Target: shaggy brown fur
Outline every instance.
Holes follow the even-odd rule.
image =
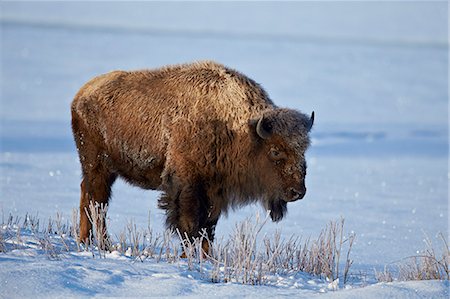
[[[91,227],[85,211],[90,202],[107,203],[115,180],[119,175],[131,183],[147,189],[157,189],[163,192],[158,204],[167,213],[167,225],[191,237],[198,237],[200,229],[206,229],[210,239],[214,239],[214,228],[221,214],[226,213],[228,208],[240,206],[259,199],[276,222],[285,216],[287,202],[303,198],[306,191],[304,180],[306,173],[305,152],[309,144],[308,133],[314,120],[298,111],[276,107],[261,86],[242,74],[217,63],[207,61],[166,67],[160,69],[128,72],[116,71],[96,77],[81,88],[72,103],[72,127],[82,166],[80,238],[84,241],[88,238]]]

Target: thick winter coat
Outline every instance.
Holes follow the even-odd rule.
[[[72,126],[82,168],[80,238],[84,241],[88,238],[91,227],[85,212],[90,202],[108,203],[111,187],[118,176],[139,187],[163,191],[158,206],[166,211],[168,226],[177,229],[191,237],[196,237],[202,229],[206,229],[210,239],[214,239],[214,228],[221,214],[227,212],[228,208],[241,206],[259,200],[270,213],[272,220],[280,221],[286,213],[287,203],[304,197],[306,191],[305,182],[306,169],[305,152],[310,144],[308,134],[313,124],[314,114],[309,117],[295,110],[280,108],[275,105],[261,86],[241,73],[214,62],[207,61],[140,71],[115,71],[96,77],[84,85],[74,98],[72,105]]]

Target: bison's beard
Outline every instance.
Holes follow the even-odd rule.
[[[270,216],[273,222],[277,222],[281,220],[282,220],[287,211],[287,204],[288,203],[283,200],[277,199],[269,199],[267,203],[267,210],[270,210]]]

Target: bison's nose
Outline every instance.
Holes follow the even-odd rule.
[[[295,201],[304,197],[306,192],[306,188],[302,188],[302,191],[299,191],[293,188],[291,188],[289,192],[289,201]]]

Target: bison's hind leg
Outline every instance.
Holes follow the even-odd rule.
[[[83,178],[81,184],[80,211],[80,230],[79,237],[82,242],[88,243],[92,233],[92,225],[90,219],[94,221],[103,221],[104,224],[106,219],[93,219],[89,209],[91,203],[97,208],[108,203],[111,193],[111,187],[118,175],[108,168],[105,159],[105,153],[102,144],[102,140],[99,134],[96,134],[95,130],[86,126],[76,113],[72,114],[72,127],[77,147],[82,168],[82,174]],[[106,226],[103,233],[106,235]]]
[[[105,218],[105,214],[102,215],[102,208],[105,208],[109,201],[111,193],[111,187],[116,177],[116,175],[104,173],[97,171],[89,173],[89,175],[85,175],[81,183],[80,214],[80,232],[79,237],[81,242],[88,243],[92,236],[92,225],[91,221],[96,221],[98,226],[99,225],[104,228],[102,232],[96,232],[103,234],[97,238],[106,238],[107,236]],[[91,204],[95,208],[95,212],[91,210]]]

